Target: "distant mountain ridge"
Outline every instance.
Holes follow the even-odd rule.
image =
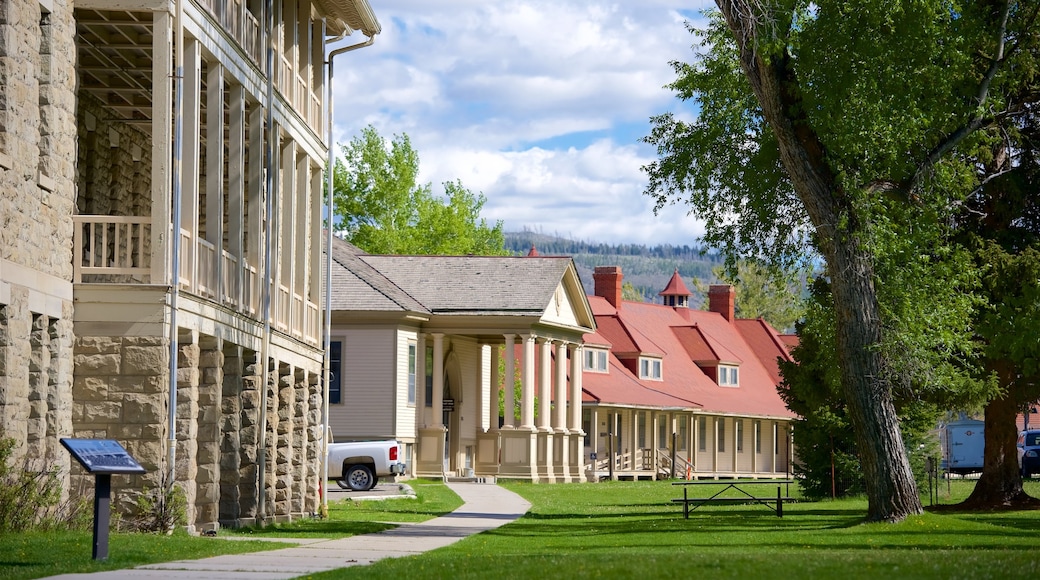
[[[596,266],[621,266],[624,281],[632,284],[646,302],[659,302],[658,293],[663,290],[676,269],[692,292],[691,307],[698,307],[705,297],[698,294],[692,283],[693,278],[713,282],[712,268],[724,262],[724,257],[712,252],[707,252],[698,246],[674,246],[669,244],[650,246],[639,244],[610,244],[570,240],[562,237],[530,231],[504,232],[505,248],[514,254],[525,255],[534,247],[540,255],[572,257],[587,294],[594,294],[593,272]]]

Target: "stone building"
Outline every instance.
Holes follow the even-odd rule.
[[[30,454],[61,465],[73,490],[84,476],[57,444],[65,436],[119,440],[148,471],[147,475],[113,477],[115,506],[131,511],[134,494],[165,483],[171,474],[186,495],[189,527],[198,530],[299,517],[319,510],[319,447],[322,421],[321,230],[323,169],[328,155],[326,42],[358,30],[371,39],[380,28],[366,0],[76,0],[10,0],[0,3],[0,339],[0,429],[19,442],[18,455]]]

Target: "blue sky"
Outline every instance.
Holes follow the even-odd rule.
[[[638,140],[650,132],[649,116],[670,111],[689,118],[689,106],[678,103],[664,86],[675,78],[669,62],[691,59],[694,38],[683,25],[711,2],[663,0],[617,3],[594,0],[427,0],[369,1],[383,28],[374,45],[337,57],[334,84],[334,141],[345,144],[369,123],[386,138],[406,132],[421,159],[421,182],[432,182],[437,193],[442,182],[457,180],[488,198],[482,216],[492,221],[502,220],[507,232],[528,228],[582,240],[612,243],[693,244],[703,230],[682,205],[668,207],[655,217],[652,200],[642,194],[647,180],[640,167],[654,160],[654,150]],[[364,40],[357,32],[347,42]]]

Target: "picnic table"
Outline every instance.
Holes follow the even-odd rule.
[[[781,480],[698,480],[673,482],[672,486],[683,486],[683,497],[670,500],[676,503],[682,502],[684,518],[688,520],[690,512],[708,503],[756,503],[764,506],[774,511],[778,517],[782,517],[784,499],[791,501],[788,485],[795,482],[789,479]],[[709,497],[690,497],[688,491],[691,487],[711,485],[721,488]],[[762,486],[776,486],[776,497],[755,495],[754,490]],[[724,496],[726,492],[734,489],[739,494]]]

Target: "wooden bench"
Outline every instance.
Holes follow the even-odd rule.
[[[745,504],[760,504],[774,511],[778,517],[783,517],[783,502],[792,500],[788,493],[785,498],[783,486],[789,484],[794,483],[793,480],[758,480],[722,482],[713,480],[689,481],[673,482],[673,485],[683,486],[683,498],[677,498],[670,500],[674,503],[682,503],[684,519],[688,519],[690,512],[706,504],[740,503]],[[697,485],[708,485],[723,486],[717,492],[709,497],[689,497],[688,492],[689,487]],[[757,486],[760,485],[776,485],[776,497],[766,497],[755,495],[742,487],[747,486]],[[729,490],[734,490],[743,495],[738,496],[719,497]]]

